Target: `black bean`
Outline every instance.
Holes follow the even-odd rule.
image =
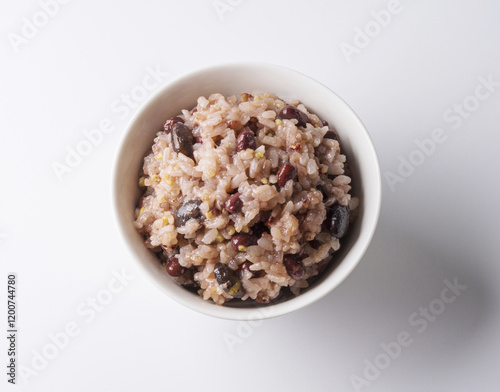
[[[216,278],[217,282],[227,293],[236,298],[240,298],[243,297],[245,293],[241,283],[236,272],[231,269],[226,265],[222,263],[217,263],[214,268],[214,274]]]
[[[184,203],[177,209],[175,219],[175,223],[176,227],[180,227],[185,225],[188,220],[193,219],[201,220],[203,216],[199,207],[202,202],[201,200],[191,200]]]
[[[331,207],[327,209],[327,213],[328,227],[330,232],[333,237],[338,238],[342,238],[346,233],[348,229],[349,223],[349,219],[350,211],[347,206],[342,206],[337,203]]]
[[[339,137],[336,131],[330,130],[329,131],[328,130],[324,136],[325,139],[331,139],[339,141]]]
[[[305,274],[305,270],[303,266],[302,262],[299,256],[294,254],[286,254],[283,258],[283,263],[290,277],[296,280],[299,280],[303,278]]]
[[[297,126],[300,126],[305,127],[308,121],[308,118],[306,114],[294,106],[290,105],[286,105],[286,106],[282,108],[279,114],[279,118],[284,119],[295,119],[298,121]]]
[[[325,126],[329,126],[329,123],[327,121],[323,120],[322,121],[322,125]]]
[[[253,235],[245,233],[242,233],[233,235],[231,240],[232,246],[235,251],[245,251],[248,246],[256,245],[257,243],[257,237]]]
[[[172,129],[172,128],[175,124],[179,122],[184,123],[184,120],[181,118],[176,116],[169,119],[164,123],[164,130],[167,134],[171,133]]]
[[[255,149],[256,147],[256,143],[255,134],[248,128],[246,128],[238,135],[237,140],[237,152],[242,151],[250,148],[251,149]]]
[[[256,271],[251,270],[250,267],[253,263],[247,260],[240,266],[241,273],[248,271],[252,274],[251,277],[254,278],[259,278],[265,275],[265,271],[262,270]]]
[[[229,197],[229,198],[225,203],[225,209],[230,213],[236,213],[240,212],[243,206],[243,202],[240,198],[241,194],[242,193],[238,192]]]
[[[193,136],[191,130],[182,123],[177,121],[172,127],[172,138],[173,148],[175,152],[181,153],[190,158],[193,158]]]
[[[184,273],[185,269],[180,264],[177,257],[172,257],[166,260],[166,269],[168,273],[168,274],[174,277],[178,277],[182,275]]]
[[[296,176],[297,174],[297,170],[295,167],[288,163],[283,163],[280,167],[277,173],[278,180],[278,184],[280,188],[284,187],[289,180],[293,180]]]

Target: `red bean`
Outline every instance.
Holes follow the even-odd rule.
[[[232,246],[235,251],[245,251],[248,246],[256,245],[257,243],[257,237],[253,235],[244,233],[239,233],[241,234],[234,234],[231,240]],[[240,247],[244,248],[245,250],[240,249]]]
[[[237,140],[237,152],[242,151],[250,148],[251,149],[255,149],[256,147],[256,142],[254,133],[248,128],[246,128],[238,135]]]
[[[283,258],[283,263],[288,273],[292,279],[299,280],[303,278],[305,274],[305,270],[303,266],[302,262],[299,256],[294,254],[286,254]]]
[[[254,278],[259,278],[265,275],[265,271],[262,270],[256,271],[251,270],[250,267],[253,263],[247,260],[240,266],[240,269],[242,273],[248,271],[252,274],[251,277]]]
[[[248,122],[247,121],[246,127],[250,129],[252,132],[257,133],[259,130],[258,124],[259,122],[258,118],[254,117],[251,117]]]
[[[167,134],[171,133],[172,129],[175,124],[179,122],[184,123],[184,120],[181,118],[177,116],[169,119],[164,123],[164,130]]]
[[[297,126],[300,126],[305,127],[308,121],[308,118],[306,114],[294,106],[290,105],[284,106],[281,110],[279,114],[279,118],[284,119],[294,119],[298,121]]]
[[[253,273],[254,272],[250,270],[250,266],[254,263],[252,263],[248,260],[241,264],[240,269],[242,273],[248,271]]]
[[[283,188],[289,180],[294,180],[297,174],[297,169],[292,165],[288,163],[283,163],[280,167],[277,173],[278,180],[278,184],[280,188]]]
[[[243,206],[243,203],[241,199],[240,200],[241,193],[239,192],[230,196],[228,200],[225,202],[225,206],[226,210],[230,213],[236,213],[240,212]]]
[[[168,274],[174,277],[178,277],[182,275],[184,273],[185,269],[180,264],[177,258],[178,257],[170,257],[166,262],[166,269]]]

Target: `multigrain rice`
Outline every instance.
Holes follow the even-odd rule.
[[[156,253],[168,272],[179,284],[195,290],[205,299],[220,304],[235,298],[266,303],[276,298],[286,286],[295,295],[308,286],[308,280],[319,274],[334,257],[359,201],[349,194],[351,178],[345,174],[346,157],[342,154],[337,133],[297,100],[287,102],[272,94],[253,95],[244,93],[239,97],[217,94],[198,98],[196,108],[183,111],[175,118],[167,120],[164,131],[158,132],[151,150],[144,159],[143,172],[138,182],[144,192],[135,211],[135,227],[145,238],[145,245]]]

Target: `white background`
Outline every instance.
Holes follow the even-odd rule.
[[[17,376],[19,390],[50,391],[257,391],[354,391],[351,375],[363,376],[367,361],[374,362],[383,344],[394,341],[402,330],[409,333],[413,343],[359,391],[463,391],[498,390],[500,354],[500,267],[499,260],[500,86],[456,127],[442,116],[466,99],[470,107],[480,76],[500,82],[500,4],[493,0],[403,1],[387,26],[376,30],[374,13],[387,8],[388,1],[232,1],[231,9],[219,15],[212,1],[70,1],[44,22],[37,0],[5,2],[0,7],[0,171],[1,175],[0,224],[0,291],[1,331],[6,329],[7,272],[18,274],[18,365],[24,366]],[[401,158],[417,157],[415,140],[429,138],[436,127],[446,131],[446,139],[392,190],[385,178],[382,211],[376,235],[365,257],[350,277],[327,297],[301,311],[256,325],[215,319],[185,309],[153,287],[124,248],[113,220],[110,192],[111,169],[118,142],[132,113],[118,112],[120,96],[140,85],[149,67],[161,67],[164,83],[180,74],[210,64],[239,60],[265,61],[293,68],[321,81],[342,96],[361,117],[376,144],[383,173],[397,173]],[[65,164],[68,146],[74,149],[84,138],[83,130],[96,128],[107,117],[115,127],[60,182],[53,169],[54,162]],[[409,323],[409,315],[439,298],[446,279],[455,280],[468,287],[421,333]],[[341,48],[342,43],[353,45],[357,30],[372,27],[369,45],[347,59]],[[34,17],[47,24],[24,43],[13,45],[10,41]],[[79,332],[54,353],[50,337],[63,331],[68,323],[77,324]],[[102,292],[121,270],[135,277],[110,299]],[[91,319],[87,299],[99,295],[110,302]],[[7,331],[0,335],[0,362],[3,370],[7,362]],[[8,390],[7,375],[2,370],[0,390]],[[35,359],[45,351],[52,358],[43,363]],[[235,337],[237,342],[230,347],[224,338]]]

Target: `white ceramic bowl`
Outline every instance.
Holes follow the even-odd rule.
[[[208,315],[235,320],[263,319],[283,315],[307,306],[329,293],[345,279],[357,265],[367,248],[375,231],[381,203],[381,176],[375,149],[365,127],[353,111],[340,97],[320,83],[298,72],[278,66],[259,63],[238,63],[213,66],[176,78],[165,85],[140,108],[126,129],[115,161],[113,194],[116,218],[124,239],[134,258],[145,273],[165,294],[187,307]],[[226,95],[238,95],[244,92],[272,92],[285,99],[297,98],[310,110],[326,121],[338,131],[341,139],[341,146],[353,171],[353,194],[361,199],[359,216],[350,229],[349,235],[342,240],[340,250],[336,254],[336,264],[328,269],[309,289],[298,296],[275,304],[255,306],[242,302],[236,305],[230,302],[223,306],[215,305],[175,284],[161,266],[156,256],[144,246],[142,237],[138,234],[133,225],[135,206],[139,196],[138,179],[145,154],[152,146],[154,137],[166,119],[178,114],[182,109],[195,107],[198,96],[206,96],[216,92]]]

